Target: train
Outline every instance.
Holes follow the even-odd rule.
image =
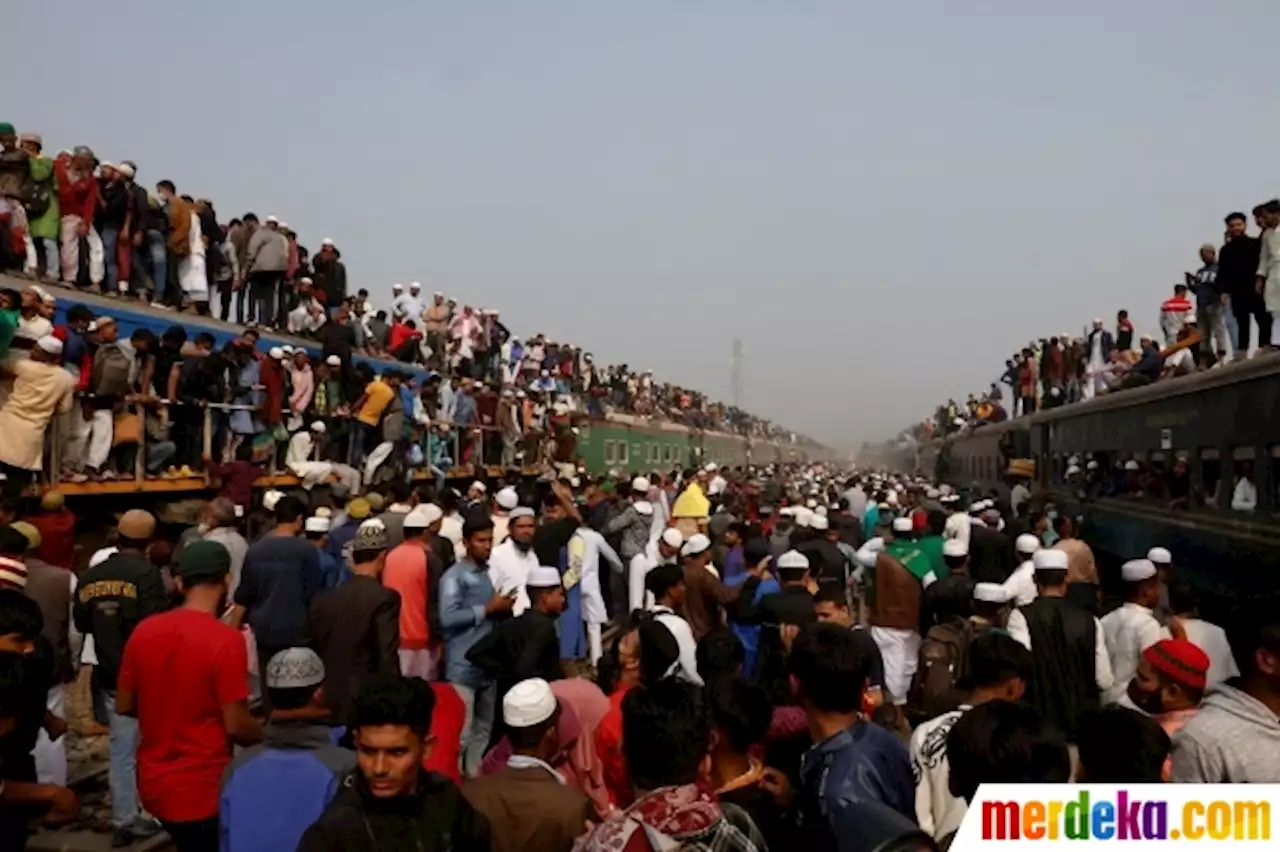
[[[678,424],[615,413],[604,420],[594,420],[579,427],[577,454],[588,471],[594,474],[603,474],[609,471],[650,471],[682,469],[713,462],[721,466],[734,467],[817,461],[826,448],[793,443],[786,439],[770,440],[714,431],[694,429]]]
[[[1029,475],[1033,492],[1081,519],[1081,537],[1100,551],[1120,559],[1143,556],[1151,546],[1166,546],[1189,580],[1211,599],[1224,603],[1247,597],[1277,597],[1280,587],[1273,572],[1280,567],[1280,353],[1267,353],[1251,359],[999,423],[988,424],[901,450],[895,466],[975,491],[1007,495],[1012,468]],[[1065,473],[1073,460],[1083,469],[1096,462],[1096,469],[1069,482]],[[1124,471],[1129,462],[1137,462],[1138,471]]]

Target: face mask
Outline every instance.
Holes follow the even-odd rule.
[[[1130,700],[1141,710],[1151,715],[1161,715],[1164,711],[1163,699],[1161,691],[1149,692],[1142,691],[1138,686],[1136,679],[1130,682],[1127,690]]]

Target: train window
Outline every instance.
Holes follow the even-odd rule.
[[[619,441],[617,449],[617,460],[619,464],[626,465],[630,463],[629,452],[630,444],[625,441]]]
[[[1142,487],[1141,492],[1142,496],[1149,499],[1163,501],[1167,490],[1167,479],[1168,473],[1165,453],[1161,451],[1151,451],[1147,456],[1146,462],[1143,466]]]
[[[664,463],[668,463],[671,461],[672,449],[669,445],[663,445],[661,448],[661,461]]]
[[[1197,502],[1206,506],[1214,508],[1220,506],[1222,469],[1219,451],[1217,448],[1201,448],[1198,454],[1201,474],[1200,488],[1197,494]]]
[[[1235,447],[1232,452],[1232,481],[1228,507],[1234,512],[1250,514],[1255,513],[1258,499],[1254,447]]]
[[[616,454],[615,441],[604,441],[604,461],[606,465],[613,465],[616,461]]]
[[[1188,451],[1183,450],[1175,452],[1166,481],[1166,492],[1169,508],[1174,509],[1186,509],[1190,507],[1191,488],[1190,465]]]
[[[1280,444],[1274,444],[1269,447],[1270,485],[1272,490],[1271,509],[1273,513],[1280,512]]]

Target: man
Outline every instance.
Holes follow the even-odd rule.
[[[350,724],[364,683],[375,676],[400,674],[399,626],[401,599],[397,592],[383,586],[380,579],[388,545],[386,529],[376,518],[361,524],[351,545],[350,578],[337,588],[318,594],[309,607],[309,631],[325,667],[324,698],[336,724]]]
[[[852,837],[858,830],[854,805],[865,801],[880,803],[914,820],[914,785],[908,752],[892,733],[860,716],[870,663],[851,634],[835,625],[819,624],[803,629],[794,641],[788,663],[791,687],[808,720],[813,747],[802,758],[798,804],[803,829],[809,835],[811,848],[832,848],[836,839]]]
[[[519,506],[519,495],[514,487],[508,486],[498,490],[494,497],[491,515],[494,525],[495,551],[508,538],[510,518],[508,514]]]
[[[1237,338],[1234,342],[1235,357],[1240,360],[1248,356],[1251,338],[1250,320],[1258,324],[1258,345],[1266,348],[1271,342],[1272,318],[1255,286],[1260,254],[1260,240],[1247,234],[1247,216],[1242,212],[1232,212],[1225,217],[1226,239],[1218,255],[1218,269],[1217,280],[1223,292],[1228,295],[1230,307],[1237,321]]]
[[[972,577],[977,582],[1004,583],[1015,569],[1012,562],[1013,549],[1009,535],[998,528],[1002,519],[999,509],[984,503],[978,517],[972,521],[969,542],[970,565]]]
[[[117,552],[80,575],[73,613],[76,628],[87,637],[93,636],[97,662],[93,670],[93,689],[104,710],[110,731],[109,772],[115,839],[127,845],[132,839],[153,836],[159,828],[153,822],[141,816],[138,806],[138,789],[136,761],[139,734],[137,721],[117,708],[117,684],[126,643],[143,619],[167,610],[169,601],[160,572],[147,558],[146,551],[155,533],[156,521],[150,513],[135,509],[124,513],[117,526]]]
[[[388,552],[382,578],[384,586],[398,593],[401,599],[399,619],[399,657],[401,674],[407,677],[419,677],[428,681],[435,680],[436,658],[431,649],[431,612],[439,603],[432,592],[438,592],[438,584],[444,570],[437,555],[430,550],[427,539],[429,528],[442,517],[439,507],[432,504],[419,504],[403,517],[403,543]]]
[[[1076,783],[1099,784],[1160,784],[1168,779],[1168,758],[1170,751],[1170,739],[1156,720],[1129,707],[1113,705],[1083,714],[1078,725],[1078,758],[1073,779]]]
[[[1138,709],[1152,717],[1170,738],[1174,737],[1197,713],[1205,692],[1209,660],[1204,651],[1186,639],[1161,639],[1143,651],[1134,677],[1129,683],[1125,697]]]
[[[684,537],[678,529],[669,526],[658,538],[653,554],[642,551],[631,558],[628,562],[628,612],[651,607],[646,595],[647,582],[646,578],[649,572],[660,565],[671,564],[679,555],[684,543]]]
[[[498,701],[502,700],[507,691],[518,682],[533,678],[549,682],[562,679],[565,675],[561,666],[556,622],[565,608],[565,592],[558,569],[540,565],[529,572],[527,584],[531,605],[523,614],[499,623],[470,649],[466,658],[486,673],[497,685]]]
[[[339,252],[336,248],[333,240],[327,237],[322,241],[321,249],[312,259],[312,267],[317,289],[324,294],[326,306],[331,309],[341,305],[347,296],[347,273]]]
[[[1162,303],[1160,311],[1160,326],[1164,335],[1164,341],[1166,345],[1173,345],[1176,341],[1177,332],[1184,326],[1185,317],[1193,311],[1193,305],[1187,297],[1188,288],[1186,284],[1176,284],[1174,288],[1174,295]]]
[[[540,566],[539,557],[533,552],[533,541],[536,527],[534,511],[528,507],[518,506],[509,512],[507,522],[508,537],[503,543],[493,548],[489,561],[489,579],[495,589],[505,594],[512,594],[516,598],[512,613],[518,617],[529,608],[530,599],[526,589],[526,579],[529,573]]]
[[[176,579],[184,601],[181,607],[146,619],[133,631],[124,652],[116,698],[116,712],[137,718],[140,736],[137,754],[138,787],[142,802],[161,821],[179,852],[210,852],[219,848],[219,780],[230,762],[231,745],[246,747],[262,741],[262,727],[249,711],[246,648],[240,633],[219,620],[227,586],[231,559],[225,548],[216,542],[199,541],[186,548],[181,573]]]
[[[9,475],[27,483],[43,466],[44,443],[48,425],[55,415],[64,416],[72,411],[75,382],[71,374],[60,366],[63,344],[59,339],[50,334],[40,338],[32,348],[28,358],[16,358],[0,363],[0,373],[13,377],[12,387],[0,408],[0,427],[6,439],[0,443],[0,467],[11,469]]]
[[[1260,225],[1263,229],[1260,235],[1260,255],[1255,281],[1255,290],[1262,295],[1265,309],[1271,314],[1273,322],[1276,314],[1280,312],[1280,200],[1273,199],[1262,205],[1260,213],[1254,210]]]
[[[872,637],[880,649],[885,667],[885,684],[889,699],[898,707],[905,706],[910,685],[917,666],[921,638],[919,633],[921,600],[924,584],[933,580],[932,569],[923,553],[912,546],[910,518],[896,518],[893,524],[894,542],[875,555],[873,586],[876,590],[869,617]]]
[[[326,672],[318,654],[307,648],[294,648],[278,653],[266,667],[264,683],[271,696],[272,711],[263,730],[263,743],[241,751],[223,773],[219,812],[224,852],[266,852],[277,849],[295,849],[305,830],[319,818],[340,789],[344,777],[357,767],[354,753],[332,743],[328,709],[324,704],[320,688]]]
[[[1229,300],[1229,295],[1225,290],[1225,282],[1219,283],[1218,276],[1217,250],[1212,244],[1203,244],[1198,251],[1202,266],[1194,273],[1186,272],[1185,277],[1195,297],[1195,314],[1211,346],[1210,352],[1231,351],[1234,341],[1228,341],[1224,316]]]
[[[251,545],[247,552],[240,582],[233,599],[237,609],[233,619],[233,625],[245,621],[252,627],[260,666],[281,650],[306,645],[310,605],[323,584],[323,574],[317,549],[300,537],[307,514],[306,507],[299,498],[289,495],[279,500],[274,509],[275,528]]]
[[[1169,622],[1170,631],[1182,636],[1204,651],[1210,661],[1206,677],[1206,688],[1212,689],[1222,682],[1239,676],[1240,672],[1236,664],[1225,631],[1219,626],[1199,617],[1196,597],[1190,585],[1184,581],[1174,580],[1169,586],[1169,604],[1171,615]]]
[[[395,677],[371,683],[357,701],[353,728],[358,771],[349,777],[321,817],[302,836],[297,852],[362,852],[404,850],[415,852],[481,852],[492,848],[488,821],[474,810],[451,781],[420,768],[434,746],[430,730],[435,701],[430,687],[420,679]]]
[[[967,802],[951,793],[949,782],[950,769],[947,757],[947,737],[962,715],[976,706],[992,701],[1021,701],[1031,677],[1033,665],[1030,652],[1009,636],[998,632],[988,632],[969,645],[966,667],[970,692],[966,701],[957,708],[920,725],[913,732],[910,743],[910,755],[915,778],[915,814],[920,828],[935,838],[942,838],[958,829],[967,808]]]
[[[240,287],[248,287],[250,302],[250,319],[267,328],[274,328],[277,320],[275,313],[279,290],[283,285],[284,276],[288,263],[288,242],[278,229],[279,222],[275,216],[268,216],[264,225],[260,226],[258,218],[254,213],[247,213],[242,218],[244,226],[249,234],[245,250],[245,257],[241,265]]]
[[[878,647],[864,626],[856,625],[847,599],[841,590],[825,586],[814,597],[814,615],[817,622],[834,624],[850,631],[859,645],[860,652],[869,659],[868,679],[865,706],[873,708],[883,705],[884,670],[883,661]]]
[[[1117,703],[1126,693],[1129,681],[1133,678],[1143,651],[1161,639],[1164,634],[1152,611],[1159,601],[1161,584],[1156,567],[1149,559],[1127,561],[1121,568],[1121,577],[1125,584],[1125,602],[1121,607],[1106,615],[1101,620],[1114,681],[1110,689],[1104,690],[1102,698],[1104,704]]]
[[[685,579],[686,593],[682,614],[690,626],[697,641],[725,623],[724,607],[737,601],[743,591],[744,586],[727,586],[720,581],[710,564],[711,554],[711,543],[708,537],[699,533],[690,537],[683,545],[681,551]]]
[[[666,564],[657,567],[648,573],[646,580],[647,590],[654,596],[655,604],[651,609],[655,621],[667,630],[673,638],[678,652],[676,663],[667,674],[698,686],[704,685],[697,666],[697,645],[690,626],[678,613],[683,609],[686,591],[684,571],[678,565]]]
[[[1090,332],[1086,340],[1086,376],[1083,393],[1085,399],[1092,399],[1103,387],[1100,375],[1104,368],[1111,360],[1111,355],[1115,348],[1115,342],[1111,333],[1105,329],[1102,318],[1095,318]]]
[[[1176,783],[1275,783],[1280,780],[1280,620],[1271,601],[1256,601],[1233,614],[1228,635],[1234,657],[1240,668],[1240,677],[1219,684],[1201,703],[1199,712],[1174,737],[1170,780]]]
[[[653,511],[652,506],[647,497],[652,484],[646,477],[640,476],[632,480],[630,502],[626,505],[623,511],[607,523],[600,531],[607,538],[616,535],[621,536],[618,551],[623,560],[630,564],[637,554],[643,553],[650,538]],[[647,507],[648,512],[641,511]]]
[[[98,293],[105,274],[105,255],[103,243],[93,224],[99,201],[99,186],[93,172],[96,161],[93,151],[86,146],[78,146],[70,154],[63,152],[54,160],[54,171],[61,215],[60,250],[60,265],[63,281],[70,286],[78,286],[80,267],[80,241],[85,240],[89,250],[89,278],[92,290]]]
[[[1056,529],[1059,539],[1053,548],[1065,552],[1068,557],[1068,596],[1074,603],[1090,612],[1095,610],[1099,578],[1096,564],[1091,547],[1077,537],[1075,520],[1065,513],[1057,518]]]
[[[1038,551],[1033,558],[1038,596],[1031,604],[1013,611],[1008,618],[1007,633],[1033,652],[1035,674],[1031,682],[1030,699],[1047,721],[1063,732],[1069,740],[1074,737],[1075,721],[1081,713],[1099,706],[1099,693],[1112,687],[1114,680],[1103,627],[1099,621],[1066,599],[1068,566],[1066,553],[1051,549]]]
[[[943,534],[945,538],[963,542],[966,554],[968,553],[972,525],[968,515],[961,503],[958,495],[952,494],[946,496],[943,500],[943,505],[948,513]]]
[[[446,678],[457,690],[468,708],[463,738],[462,771],[467,778],[476,774],[489,743],[496,706],[497,686],[493,679],[467,658],[468,652],[493,629],[495,621],[510,614],[515,602],[515,593],[496,594],[487,571],[492,544],[492,525],[486,516],[468,517],[463,525],[462,536],[466,555],[445,572],[440,584],[440,615],[442,631],[446,646]]]
[[[1018,536],[1015,542],[1015,551],[1020,564],[1003,584],[1010,598],[1018,607],[1030,604],[1035,599],[1036,591],[1033,558],[1035,553],[1041,549],[1041,541],[1037,534],[1025,533]]]
[[[553,765],[569,744],[560,742],[558,731],[561,710],[549,684],[538,677],[517,682],[502,699],[503,719],[513,752],[503,771],[467,782],[462,795],[490,822],[494,852],[521,852],[525,850],[570,851],[587,826],[601,820],[595,808],[584,793],[567,785]]]
[[[815,514],[810,520],[810,529],[813,537],[799,544],[796,549],[810,559],[810,572],[816,582],[821,585],[836,585],[843,588],[846,584],[848,572],[847,561],[839,545],[839,530],[831,528],[829,520],[826,516]]]
[[[706,705],[697,689],[687,684],[665,680],[653,685],[630,690],[622,701],[623,749],[635,796],[635,804],[592,828],[579,847],[584,852],[605,852],[609,850],[698,848],[730,852],[764,852],[765,840],[747,813],[734,804],[720,801],[700,780],[700,772],[710,747],[710,727]]]
[[[603,655],[602,636],[603,627],[609,620],[602,589],[600,574],[602,558],[612,569],[607,577],[621,577],[625,569],[622,560],[601,534],[583,522],[568,544],[566,576],[572,577],[576,572],[579,580],[581,616],[586,626],[589,659],[594,666]]]
[[[404,523],[413,506],[411,502],[412,490],[408,483],[400,480],[395,480],[388,487],[387,495],[389,502],[385,509],[377,518],[386,529],[389,549],[397,547],[404,541]]]
[[[206,504],[200,515],[200,522],[195,529],[193,540],[201,539],[220,543],[226,548],[231,558],[228,595],[233,598],[240,581],[249,546],[237,527],[236,507],[227,497],[217,497]],[[175,558],[179,563],[185,543],[180,541]]]

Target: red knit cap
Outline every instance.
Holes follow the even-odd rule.
[[[1163,639],[1148,647],[1143,653],[1144,659],[1158,670],[1177,682],[1196,689],[1203,689],[1206,684],[1207,672],[1210,665],[1209,658],[1200,647],[1185,639]]]

